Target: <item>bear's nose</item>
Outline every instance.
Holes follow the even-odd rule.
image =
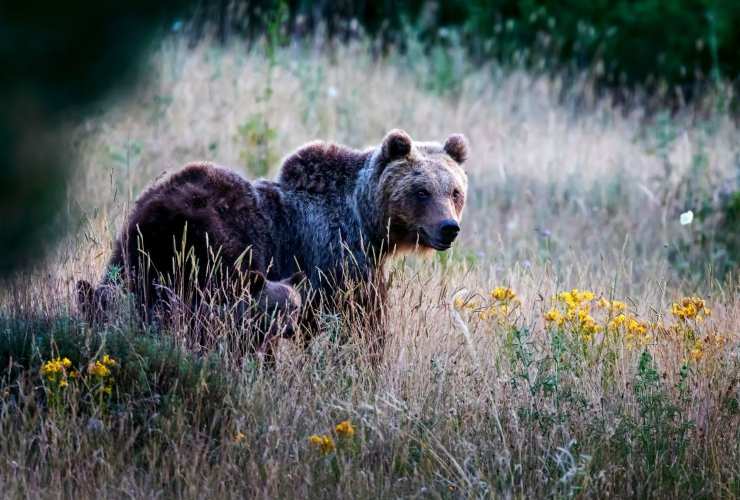
[[[446,220],[442,221],[439,227],[439,231],[442,239],[445,243],[450,243],[454,241],[460,231],[460,227],[457,222],[451,219]]]

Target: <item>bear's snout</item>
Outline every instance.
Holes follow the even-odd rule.
[[[448,245],[452,243],[456,238],[460,231],[460,227],[456,220],[450,219],[446,219],[440,223],[438,228],[439,238],[444,244]]]

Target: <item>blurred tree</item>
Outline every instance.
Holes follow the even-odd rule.
[[[124,88],[132,79],[141,52],[187,4],[184,0],[159,3],[140,0],[121,2],[98,2],[87,0],[72,0],[66,2],[40,1],[3,2],[0,6],[0,105],[3,111],[0,117],[0,276],[6,275],[22,264],[39,260],[41,253],[60,232],[65,214],[65,182],[71,163],[58,128],[62,119],[88,112],[93,104],[116,89]]]

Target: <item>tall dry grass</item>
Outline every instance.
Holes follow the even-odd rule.
[[[648,115],[637,100],[626,108],[596,95],[587,76],[575,81],[509,68],[470,68],[463,56],[452,52],[442,68],[460,72],[447,90],[428,83],[441,68],[430,58],[392,53],[378,59],[363,44],[335,47],[295,45],[266,58],[261,48],[201,46],[191,51],[176,37],[165,41],[148,63],[147,76],[126,99],[106,104],[88,122],[74,125],[70,136],[78,161],[68,209],[78,212],[80,224],[42,269],[20,277],[1,294],[5,359],[12,359],[4,377],[0,419],[0,490],[7,496],[349,497],[692,496],[740,496],[738,402],[740,306],[737,277],[713,281],[710,256],[693,242],[704,221],[681,227],[678,216],[706,197],[719,197],[738,174],[738,129],[723,110]],[[232,357],[226,348],[195,356],[158,333],[144,332],[126,316],[102,329],[89,328],[75,319],[72,291],[76,279],[99,280],[123,216],[138,192],[161,172],[197,159],[213,160],[249,175],[275,175],[281,156],[317,137],[359,147],[377,143],[389,128],[404,128],[417,140],[442,140],[451,132],[464,132],[471,142],[470,185],[461,239],[452,251],[429,258],[403,258],[391,263],[390,338],[380,370],[368,364],[358,332],[338,318],[327,318],[325,330],[305,352],[284,341],[274,372]],[[542,317],[556,302],[553,295],[574,287],[625,301],[628,313],[649,325],[650,337],[637,347],[603,332],[585,342],[580,326],[548,327]],[[119,360],[114,396],[99,403],[88,381],[74,383],[55,409],[40,395],[39,363],[56,355],[67,356],[80,368],[107,352]],[[673,302],[700,293],[714,312],[703,322],[683,323],[669,313]],[[498,284],[515,290],[519,306],[486,318],[489,291]],[[325,455],[308,443],[309,435],[326,433],[336,441],[337,450]],[[332,428],[349,418],[357,430],[353,438],[340,438]],[[481,302],[475,310],[453,302],[454,293]],[[334,342],[343,328],[357,334],[346,344]],[[591,307],[606,331],[610,319]]]

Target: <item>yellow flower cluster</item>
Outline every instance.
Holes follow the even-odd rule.
[[[545,313],[544,317],[545,321],[549,324],[554,324],[558,326],[562,326],[566,320],[561,313],[557,308],[552,308]]]
[[[688,320],[695,319],[702,322],[704,318],[711,315],[711,309],[707,308],[704,300],[699,297],[685,297],[678,303],[673,303],[672,305],[671,312],[674,317],[684,322]]]
[[[66,357],[62,358],[58,357],[44,363],[40,369],[41,374],[48,383],[56,387],[65,388],[68,386],[68,377],[74,378],[76,374],[75,370],[70,370],[72,366],[72,363],[70,359]]]
[[[310,444],[315,447],[323,454],[328,454],[332,452],[336,449],[335,443],[331,436],[327,435],[319,435],[313,434],[308,439]]]
[[[648,325],[637,318],[625,312],[627,307],[625,302],[617,300],[609,300],[603,297],[596,300],[593,291],[574,289],[570,291],[561,292],[555,296],[556,305],[543,315],[547,325],[553,325],[561,328],[567,326],[574,331],[578,332],[584,342],[591,342],[596,334],[601,331],[622,332],[628,348],[643,347],[648,344],[651,339]],[[601,324],[592,315],[592,306],[601,311],[600,315],[603,319]]]
[[[100,390],[102,393],[110,395],[112,393],[113,379],[111,369],[117,365],[117,363],[115,359],[106,354],[103,356],[102,360],[91,362],[88,366],[87,372],[96,379],[96,382],[101,384]]]
[[[335,428],[336,433],[341,437],[349,438],[353,437],[355,433],[355,429],[349,420],[345,420],[336,425]]]
[[[544,317],[547,324],[562,327],[567,324],[579,333],[585,342],[589,342],[593,340],[593,336],[602,329],[591,315],[591,304],[595,298],[595,294],[590,291],[583,291],[576,289],[572,289],[574,290],[558,293],[555,298],[557,302],[563,305],[565,310],[561,311],[559,307],[554,307],[545,313]]]
[[[557,295],[557,299],[561,302],[565,303],[568,309],[576,309],[585,303],[589,303],[594,300],[595,296],[593,292],[589,291],[581,291],[575,288],[570,291],[561,292]]]
[[[511,314],[521,302],[514,291],[511,288],[499,286],[490,291],[489,294],[493,302],[479,312],[479,318],[484,321],[494,319],[501,321],[508,319]]]
[[[108,367],[99,361],[94,361],[96,362],[90,364],[88,368],[88,372],[92,375],[101,378],[105,378],[110,375],[110,371]]]
[[[517,297],[515,293],[511,288],[498,286],[494,288],[490,293],[491,298],[495,301],[500,302],[508,303],[509,302],[518,301]]]
[[[520,303],[515,292],[511,288],[498,286],[493,289],[489,292],[491,301],[487,303],[484,302],[479,294],[472,293],[465,289],[458,291],[453,298],[453,306],[456,310],[461,312],[466,311],[474,313],[481,320],[497,320],[502,321],[508,319],[512,313]]]
[[[668,334],[670,338],[681,338],[682,346],[689,360],[699,361],[709,353],[714,353],[722,344],[723,337],[716,335],[705,336],[702,341],[696,341],[698,334],[690,320],[701,322],[712,313],[701,297],[687,297],[671,305],[671,314],[680,321],[665,327],[662,322],[648,323],[629,311],[626,302],[597,296],[593,291],[574,289],[555,294],[552,300],[552,307],[544,313],[546,328],[557,328],[587,343],[592,343],[599,333],[603,336],[603,341],[611,343],[611,338],[618,338],[628,349],[645,348],[656,338],[661,338],[662,334]],[[471,313],[467,316],[484,320],[496,320],[502,323],[507,322],[522,303],[510,287],[498,286],[489,291],[487,296],[462,289],[453,298],[453,305],[456,310]]]
[[[596,322],[587,309],[582,309],[578,311],[578,325],[582,333],[583,340],[586,342],[590,342],[593,340],[593,336],[601,330],[601,328]]]
[[[628,314],[620,313],[609,322],[608,326],[611,331],[618,332],[623,332],[625,341],[628,348],[644,347],[651,341],[652,337],[649,332],[650,326],[646,323],[641,321],[635,317]]]
[[[42,375],[46,376],[52,374],[65,372],[72,364],[68,357],[63,358],[57,357],[43,364],[41,371]]]
[[[332,452],[336,449],[336,444],[331,435],[327,434],[319,435],[320,434],[316,434],[309,436],[308,441],[313,446],[322,454],[326,455]],[[344,420],[335,425],[334,430],[339,438],[348,439],[354,437],[356,431],[350,420]]]

